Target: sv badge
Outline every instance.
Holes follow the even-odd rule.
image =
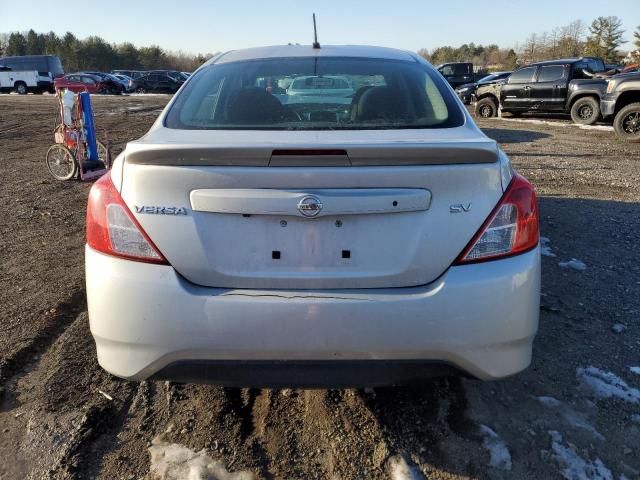
[[[470,211],[471,207],[471,203],[466,203],[468,204],[456,204],[450,205],[450,210],[449,208],[450,213],[466,213]]]

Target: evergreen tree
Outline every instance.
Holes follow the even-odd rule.
[[[518,58],[516,52],[512,49],[510,49],[507,54],[505,61],[504,68],[507,70],[515,70],[517,67]]]
[[[28,55],[38,55],[43,53],[44,49],[44,35],[38,34],[32,29],[30,29],[27,34],[25,39],[26,43],[25,54]]]
[[[6,56],[11,56],[26,55],[26,41],[24,36],[21,33],[15,32],[10,34],[7,44],[6,51]]]
[[[617,50],[620,45],[626,42],[622,40],[624,32],[622,29],[622,22],[617,16],[610,16],[608,17],[599,17],[593,21],[589,29],[590,33],[585,48],[585,54],[602,58],[607,62],[616,62],[620,59]]]

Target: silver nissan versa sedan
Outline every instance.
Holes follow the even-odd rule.
[[[128,144],[109,174],[95,183],[89,196],[87,218],[86,277],[90,324],[101,366],[115,375],[132,380],[158,379],[240,386],[355,386],[400,384],[439,374],[461,373],[482,379],[498,379],[528,367],[539,316],[540,264],[538,214],[534,188],[514,171],[502,150],[478,129],[450,87],[428,62],[413,53],[378,47],[293,45],[233,51],[214,57],[189,78],[144,137]]]

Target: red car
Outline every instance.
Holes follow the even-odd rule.
[[[67,89],[77,93],[79,92],[100,93],[104,91],[105,87],[100,78],[94,75],[88,74],[68,74],[54,79],[54,85],[56,90]]]

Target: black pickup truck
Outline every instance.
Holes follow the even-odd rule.
[[[603,117],[606,121],[612,117],[614,129],[619,138],[626,141],[633,142],[640,142],[640,73],[623,73],[612,77],[608,80],[606,92],[601,99],[601,108]]]
[[[476,93],[476,113],[481,116],[495,116],[499,105],[502,111],[516,115],[526,112],[561,113],[570,113],[574,122],[587,125],[593,124],[600,118],[600,97],[604,94],[607,84],[604,62],[600,58],[584,57],[576,59],[563,59],[536,63],[525,66],[513,72],[504,84],[484,89],[478,89]]]

